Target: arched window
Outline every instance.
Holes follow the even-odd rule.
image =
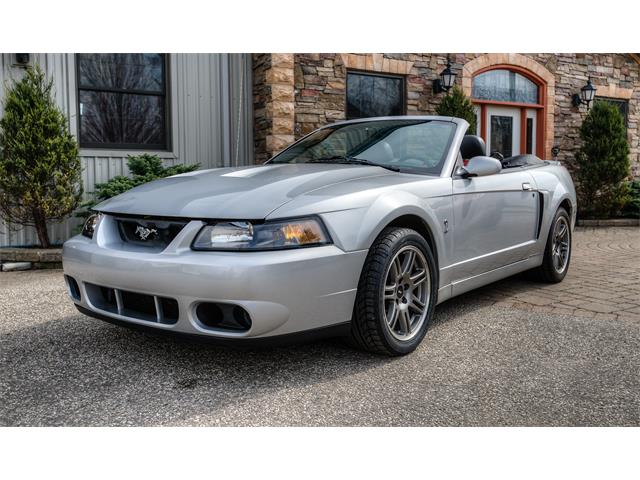
[[[545,114],[544,95],[545,82],[532,73],[518,66],[498,65],[485,70],[481,70],[472,77],[471,99],[476,105],[478,132],[485,140],[489,152],[499,152],[506,157],[522,154],[533,154],[544,155],[544,128]]]
[[[555,75],[531,56],[514,53],[510,54],[489,53],[477,56],[465,63],[462,73],[462,88],[476,106],[477,114],[477,133],[484,138],[491,150],[498,150],[507,155],[534,153],[542,158],[550,158],[554,139]]]
[[[519,73],[510,70],[502,69],[497,69],[485,72],[478,75],[473,79],[473,89],[472,94],[475,99],[484,100],[537,104],[539,103],[539,91],[538,86],[532,81]]]

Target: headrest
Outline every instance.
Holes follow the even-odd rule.
[[[474,157],[479,156],[486,156],[486,146],[484,140],[480,136],[472,135],[465,135],[463,138],[460,149],[461,155],[463,159],[468,160]]]

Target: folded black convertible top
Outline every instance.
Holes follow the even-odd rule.
[[[517,155],[503,159],[502,164],[503,168],[510,168],[528,166],[539,165],[545,162],[535,155],[529,154],[523,154],[521,155]]]

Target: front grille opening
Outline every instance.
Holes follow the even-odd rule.
[[[102,301],[107,305],[117,310],[117,300],[115,292],[115,289],[110,288],[106,287],[99,287],[99,290]]]
[[[116,295],[114,289],[89,283],[85,283],[85,290],[87,294],[89,302],[98,309],[113,313],[118,313],[118,309]]]
[[[157,321],[157,316],[154,298],[153,296],[134,292],[126,291],[120,291],[122,302],[122,315],[142,319],[144,320]]]
[[[164,319],[167,323],[174,323],[178,320],[179,314],[178,302],[172,298],[159,297]]]
[[[168,246],[184,227],[187,222],[167,221],[118,218],[116,221],[121,238],[126,243],[147,248],[154,251],[162,251]]]
[[[65,279],[68,287],[70,296],[74,299],[74,300],[79,301],[81,300],[81,296],[79,286],[77,282],[73,277],[66,275],[65,274]]]
[[[86,283],[85,288],[89,301],[95,308],[127,317],[152,322],[167,324],[174,324],[178,321],[179,315],[179,309],[177,301],[171,298],[157,296],[136,292],[122,290]]]
[[[243,308],[237,305],[226,304],[222,303],[202,302],[196,308],[196,316],[201,325],[205,328],[220,330],[225,330],[238,332],[243,331],[248,331],[251,327],[251,318],[247,311]]]

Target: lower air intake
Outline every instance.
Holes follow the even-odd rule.
[[[85,289],[87,293],[89,302],[97,309],[134,319],[167,324],[177,323],[179,316],[178,302],[174,299],[125,290],[116,289],[89,283],[85,283]]]
[[[196,307],[196,316],[199,322],[204,328],[218,330],[224,330],[238,332],[248,331],[251,327],[251,318],[247,311],[241,306],[223,303],[203,302]]]

